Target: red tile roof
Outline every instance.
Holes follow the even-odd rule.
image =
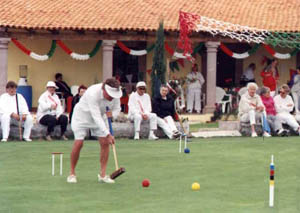
[[[48,29],[71,29],[94,30],[120,30],[149,31],[156,30],[160,19],[164,18],[164,25],[166,30],[173,31],[178,29],[178,16],[180,10],[197,14],[224,21],[231,22],[237,24],[277,31],[300,31],[300,0],[181,0],[81,0],[1,0],[0,13],[0,26],[4,27],[19,28]]]

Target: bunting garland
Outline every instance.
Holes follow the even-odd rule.
[[[80,54],[76,53],[71,50],[60,40],[52,40],[51,48],[50,49],[46,55],[41,55],[34,52],[28,49],[18,41],[15,39],[11,39],[12,42],[23,52],[27,55],[28,55],[32,58],[39,61],[45,61],[52,57],[56,49],[57,44],[69,55],[74,59],[79,60],[87,60],[91,58],[98,52],[102,42],[101,40],[97,42],[95,46],[91,52],[87,54]]]
[[[117,41],[117,44],[120,48],[122,50],[128,54],[136,56],[142,56],[147,54],[153,50],[155,46],[155,44],[154,44],[151,46],[144,50],[133,50],[129,48],[126,46],[125,45],[125,44],[120,41]]]
[[[296,49],[290,53],[286,53],[286,54],[279,53],[277,52],[268,45],[267,44],[263,44],[263,46],[268,52],[269,53],[274,57],[280,59],[288,59],[295,55],[296,55],[299,50],[300,49]]]
[[[98,51],[102,43],[102,41],[100,40],[98,41],[93,49],[90,53],[86,54],[82,54],[76,53],[69,49],[61,40],[57,40],[57,44],[69,55],[74,59],[79,60],[87,60],[93,57]]]
[[[123,42],[119,41],[117,41],[117,44],[120,48],[122,50],[128,54],[137,56],[141,56],[147,54],[153,50],[155,46],[155,44],[152,45],[144,50],[133,50],[127,47]],[[165,48],[169,54],[175,57],[176,58],[183,59],[187,59],[188,56],[191,56],[189,55],[185,56],[181,53],[179,53],[175,51],[169,46],[167,42],[165,42]],[[192,55],[193,55],[200,51],[204,45],[204,43],[202,42],[194,48]]]
[[[18,41],[17,40],[12,38],[11,40],[19,49],[32,58],[39,61],[45,61],[52,57],[55,51],[56,47],[56,42],[54,39],[52,42],[51,47],[47,54],[45,55],[41,55],[34,52],[28,49],[24,46]]]
[[[255,53],[260,46],[259,44],[256,44],[253,48],[246,52],[242,53],[237,53],[233,52],[222,43],[221,43],[220,47],[223,52],[227,54],[227,55],[237,59],[242,59],[246,58]]]
[[[45,61],[52,57],[56,49],[57,45],[61,47],[64,51],[74,59],[79,60],[87,60],[93,57],[99,50],[101,46],[102,42],[101,40],[98,41],[93,49],[90,53],[86,54],[80,54],[73,51],[67,47],[67,45],[60,40],[53,40],[50,49],[47,54],[41,55],[34,52],[28,49],[16,39],[12,38],[11,41],[23,52],[27,55],[36,60],[41,61]],[[289,59],[300,51],[300,49],[295,49],[289,53],[285,53],[285,54],[277,52],[269,45],[265,44],[256,44],[249,50],[243,53],[237,53],[230,50],[225,44],[221,43],[220,48],[227,55],[236,59],[244,59],[255,53],[260,46],[263,46],[269,54],[276,58],[281,59]],[[155,43],[144,50],[133,50],[129,48],[123,43],[121,41],[117,41],[117,45],[125,52],[131,55],[140,56],[146,55],[154,49]],[[167,42],[165,42],[165,48],[168,53],[173,57],[178,59],[172,62],[177,63],[179,59],[189,59],[187,58],[192,56],[188,54],[186,55],[177,52],[169,46]],[[203,51],[204,42],[200,42],[193,50],[192,55],[199,54]],[[173,70],[178,68],[178,65],[172,64],[171,66]]]
[[[288,59],[297,54],[298,51],[299,53],[299,49],[296,49],[289,53],[284,54],[276,52],[272,47],[266,44],[255,44],[249,51],[242,53],[237,53],[233,52],[227,47],[222,43],[221,42],[220,49],[229,56],[238,59],[244,59],[255,53],[260,46],[262,45],[267,51],[270,54],[274,57],[280,59]]]

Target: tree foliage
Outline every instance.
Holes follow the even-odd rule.
[[[161,21],[159,25],[159,27],[156,34],[156,42],[154,52],[152,70],[151,74],[152,86],[152,96],[154,97],[158,95],[159,93],[159,89],[161,84],[165,84],[166,82],[166,66],[165,51],[164,44],[165,40],[164,33],[163,21]]]

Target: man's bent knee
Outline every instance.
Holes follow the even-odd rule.
[[[81,149],[83,146],[83,140],[75,140],[73,147],[77,149]]]

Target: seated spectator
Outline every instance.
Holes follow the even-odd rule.
[[[24,124],[23,140],[28,142],[33,140],[30,139],[31,130],[33,126],[33,119],[28,109],[27,103],[22,95],[16,93],[17,85],[14,81],[9,81],[6,85],[6,93],[2,94],[0,98],[0,113],[2,132],[2,142],[6,142],[8,140],[10,129],[10,124],[14,124],[18,127],[20,120],[25,123]]]
[[[248,83],[247,86],[247,92],[241,96],[241,99],[239,103],[239,113],[240,121],[245,122],[246,122],[250,121],[251,129],[252,132],[251,137],[257,137],[257,134],[255,130],[256,118],[262,118],[262,114],[265,109],[261,99],[259,95],[256,94],[256,89],[257,91],[258,87],[256,83]],[[270,137],[269,133],[265,131],[263,134],[264,137]]]
[[[153,112],[156,113],[157,117],[157,122],[158,126],[162,128],[165,134],[171,139],[176,138],[180,136],[180,132],[178,131],[174,121],[173,119],[175,116],[175,111],[174,100],[169,94],[168,96],[169,89],[166,85],[162,85],[160,88],[160,95],[156,98],[153,101]]]
[[[294,116],[291,114],[289,113],[293,111],[294,105],[293,101],[290,95],[288,95],[290,91],[290,89],[288,85],[285,84],[281,86],[279,92],[280,94],[275,96],[274,100],[277,113],[277,117],[279,118],[282,123],[286,124],[292,128],[295,132],[300,133],[300,130],[299,125],[296,120]]]
[[[64,80],[63,82],[63,75],[60,73],[56,73],[55,76],[55,83],[57,87],[56,91],[58,94],[62,94],[62,97],[66,99],[70,96],[73,96],[71,92],[71,89],[70,88]]]
[[[270,88],[266,87],[262,87],[260,91],[261,98],[263,103],[265,107],[266,116],[267,120],[273,131],[277,133],[280,137],[281,136],[287,135],[287,131],[284,129],[283,129],[281,120],[275,115],[277,114],[273,98],[272,97],[270,94]]]
[[[297,73],[298,74],[294,75],[293,80],[293,85],[290,92],[295,93],[296,97],[294,97],[295,100],[294,101],[296,106],[294,106],[298,109],[297,111],[299,110],[300,90],[300,67],[297,68]]]
[[[72,100],[72,104],[70,113],[69,118],[69,122],[71,123],[73,112],[75,106],[79,101],[80,99],[83,95],[87,89],[87,87],[83,85],[81,85],[78,89],[78,94],[75,95]]]
[[[159,138],[155,136],[154,132],[157,128],[157,117],[155,113],[151,113],[152,109],[150,96],[146,93],[145,94],[146,89],[146,85],[145,82],[141,81],[136,84],[137,91],[132,93],[129,98],[128,106],[129,108],[128,118],[133,121],[134,121],[134,129],[135,133],[134,138],[135,140],[139,140],[139,135],[141,122],[144,121],[149,121],[150,125],[149,137],[147,138],[150,140],[156,140]]]
[[[65,140],[69,140],[68,139],[64,134],[66,130],[68,122],[68,119],[66,115],[63,115],[63,110],[61,104],[61,103],[58,97],[55,93],[55,89],[57,89],[57,88],[56,84],[52,81],[48,81],[47,86],[46,85],[47,90],[41,95],[38,101],[37,120],[38,120],[40,124],[47,126],[47,129],[46,140],[51,141],[52,141],[51,134],[54,130],[55,125],[60,125],[61,129],[61,139]]]

